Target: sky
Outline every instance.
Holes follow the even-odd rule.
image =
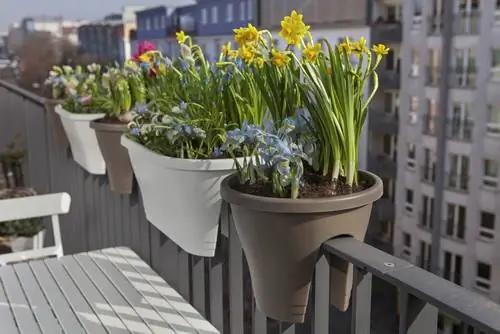
[[[20,20],[25,17],[30,16],[48,15],[51,16],[63,15],[66,19],[78,19],[89,20],[100,19],[110,13],[119,13],[124,5],[141,5],[152,6],[166,3],[169,1],[154,0],[82,0],[0,0],[0,32],[7,32],[9,24]]]

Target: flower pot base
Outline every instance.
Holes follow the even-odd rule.
[[[248,264],[257,306],[269,317],[285,322],[300,323],[304,321],[314,269],[319,256],[321,244],[334,237],[350,236],[363,241],[366,232],[373,202],[382,196],[382,182],[374,174],[364,173],[373,178],[372,186],[368,189],[351,195],[317,199],[297,200],[259,197],[241,193],[231,189],[230,184],[234,179],[228,178],[223,181],[221,193],[224,199],[230,203],[235,224]],[[348,306],[352,285],[352,266],[341,262],[332,264],[331,279],[331,300],[333,305],[344,311]]]
[[[90,127],[95,130],[97,140],[105,162],[110,184],[110,187],[113,192],[121,194],[131,194],[133,187],[133,172],[129,157],[128,152],[120,143],[122,134],[126,131],[128,125],[121,123],[104,122],[100,120],[95,120],[90,123]]]

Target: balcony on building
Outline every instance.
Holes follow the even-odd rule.
[[[368,112],[369,126],[370,130],[379,133],[384,133],[394,135],[398,134],[399,122],[399,114],[398,110],[393,111],[388,107],[383,106],[385,105],[375,105],[374,108],[370,107]]]
[[[379,43],[388,44],[400,44],[402,41],[402,23],[395,19],[385,19],[380,17],[372,24],[371,29],[371,42],[374,44],[381,44]]]
[[[380,66],[378,70],[379,86],[382,89],[400,90],[400,84],[401,80],[400,76],[400,66],[389,67],[385,66]]]
[[[21,167],[26,181],[40,193],[69,192],[72,198],[70,213],[59,218],[65,253],[71,254],[118,246],[128,247],[135,252],[175,290],[222,333],[284,334],[371,333],[438,333],[438,313],[444,313],[462,323],[485,333],[500,333],[500,305],[483,295],[477,294],[416,266],[414,262],[415,254],[408,254],[405,261],[348,236],[327,241],[319,251],[305,323],[297,324],[283,323],[267,318],[255,303],[245,257],[229,211],[225,208],[221,217],[229,228],[220,232],[216,255],[213,259],[190,255],[148,222],[143,212],[143,201],[136,186],[131,195],[118,195],[110,192],[106,175],[90,175],[74,162],[66,146],[58,141],[54,130],[55,114],[45,107],[46,100],[11,83],[0,80],[0,151],[15,137],[19,137],[21,148],[27,153]],[[341,312],[330,305],[330,286],[335,283],[335,276],[347,270],[354,278],[351,302],[346,312]],[[375,154],[371,156],[369,170],[379,175],[396,173],[396,155]],[[374,213],[383,221],[394,220],[394,203],[391,198],[385,197],[380,200]],[[165,315],[174,319],[182,318],[162,300],[155,304]],[[143,319],[129,313],[129,305],[116,305],[120,310],[120,319]],[[129,276],[132,281],[119,284],[143,284],[134,276]],[[196,322],[200,315],[194,314],[186,320]],[[24,308],[34,301],[23,297]],[[137,295],[137,303],[148,295]],[[182,315],[191,314],[191,305]],[[148,320],[149,326],[159,320]],[[15,296],[24,296],[22,290]],[[158,288],[170,290],[159,284]],[[108,312],[103,310],[106,319]]]
[[[468,142],[472,142],[473,125],[474,125],[473,121],[469,119],[451,118],[445,118],[446,125],[446,129],[445,134],[447,139],[455,141]],[[423,134],[435,137],[438,135],[438,120],[437,116],[427,114],[422,117],[422,122],[423,126],[422,131]]]
[[[379,153],[373,153],[369,154],[368,163],[368,169],[373,172],[382,177],[394,178],[396,175],[397,167],[396,158],[395,154],[392,158],[390,155],[381,152]]]

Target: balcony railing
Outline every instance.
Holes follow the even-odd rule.
[[[376,44],[381,43],[398,43],[398,44],[402,42],[402,26],[401,22],[389,21],[380,20],[375,22],[371,27],[371,39],[372,43]]]
[[[384,154],[370,154],[368,161],[368,169],[372,171],[378,175],[382,177],[394,178],[396,176],[397,168],[396,160],[389,156]]]
[[[379,80],[379,87],[385,89],[400,89],[400,82],[401,82],[399,69],[395,68],[396,69],[389,69],[381,67],[380,67],[378,72]]]
[[[394,134],[398,133],[399,124],[399,120],[398,113],[388,111],[384,108],[376,108],[370,108],[368,113],[369,121],[369,126],[372,131],[379,133]]]
[[[453,24],[453,35],[475,35],[479,34],[480,30],[480,25],[481,15],[479,11],[476,11],[468,13],[462,13],[454,15]],[[443,31],[443,22],[444,16],[434,15],[428,18],[428,35],[433,36],[431,35],[437,36],[441,35]]]
[[[400,259],[351,238],[338,238],[325,243],[316,268],[311,298],[305,323],[296,325],[277,322],[267,318],[255,305],[244,255],[227,206],[223,206],[221,217],[221,232],[216,258],[203,258],[187,254],[147,221],[143,213],[143,202],[136,188],[131,195],[117,195],[110,192],[107,177],[91,175],[79,168],[70,157],[70,152],[55,140],[53,130],[54,115],[44,109],[45,100],[0,80],[0,148],[18,133],[24,139],[21,146],[27,153],[24,169],[27,184],[35,188],[40,193],[68,191],[72,198],[72,208],[69,214],[61,218],[61,231],[65,250],[67,254],[122,245],[130,247],[201,313],[224,334],[282,334],[373,333],[372,328],[380,333],[437,333],[438,310],[488,333],[500,333],[500,306],[484,297],[466,290]],[[355,276],[351,306],[346,313],[337,312],[330,306],[329,288],[338,273],[347,270]],[[394,288],[378,292],[377,287],[382,280]],[[391,294],[397,289],[398,295]]]
[[[473,139],[472,138],[473,122],[470,120],[466,120],[450,118],[446,120],[446,137],[451,140],[469,142]],[[422,130],[424,134],[432,136],[436,136],[438,131],[437,117],[428,115],[424,115],[422,118],[422,122],[423,126]]]
[[[455,67],[450,69],[449,76],[449,88],[458,89],[475,89],[476,87],[477,69],[474,67],[467,68],[459,67]],[[427,70],[426,85],[432,87],[439,87],[441,78],[441,73],[442,69],[439,67],[428,67]]]

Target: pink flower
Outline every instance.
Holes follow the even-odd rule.
[[[139,61],[139,57],[143,54],[149,51],[155,51],[157,50],[156,45],[149,41],[143,41],[138,45],[136,53],[134,53],[133,58],[134,60]]]

